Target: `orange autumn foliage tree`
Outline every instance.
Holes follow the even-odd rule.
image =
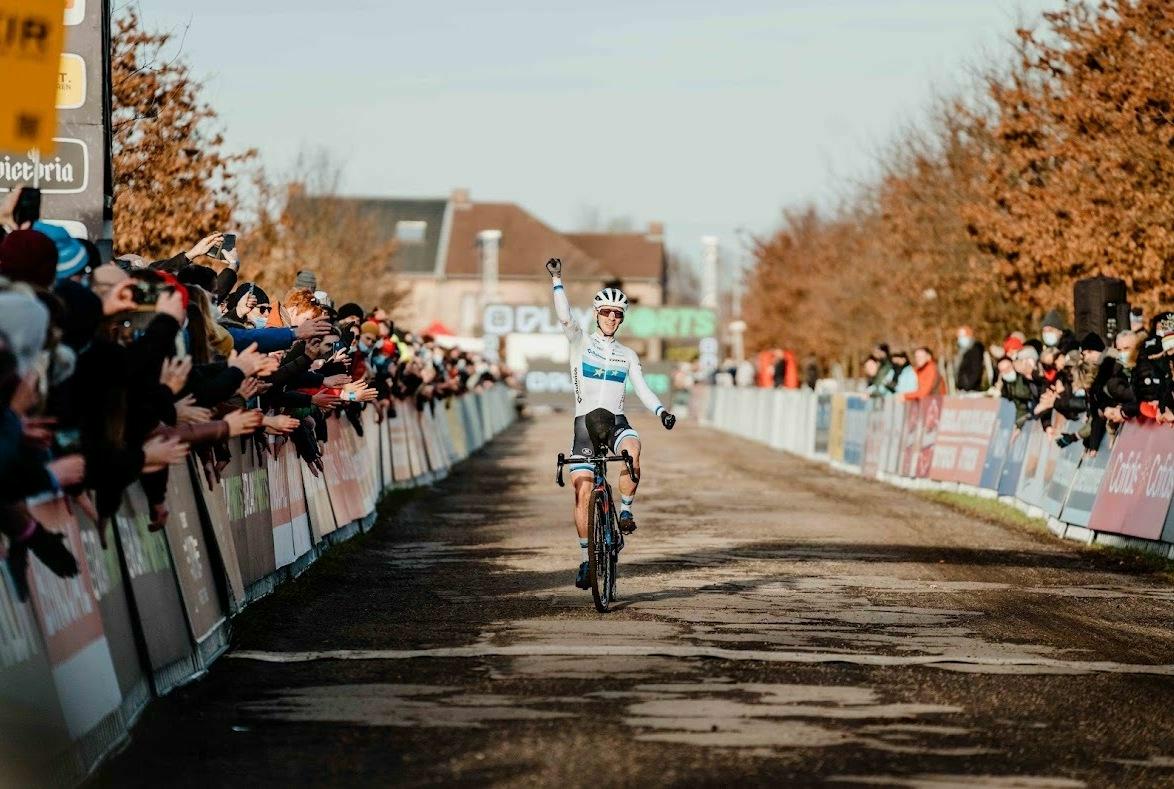
[[[232,216],[238,204],[236,186],[238,167],[253,158],[253,151],[230,155],[223,150],[223,137],[213,126],[217,115],[200,97],[200,84],[194,80],[180,56],[163,57],[172,35],[143,31],[137,12],[129,8],[114,23],[112,61],[113,101],[112,129],[114,192],[114,239],[116,252],[134,252],[149,259],[168,257],[187,248],[208,233],[233,227]]]
[[[994,116],[979,119],[989,130],[992,142],[979,195],[964,209],[976,241],[995,257],[1011,296],[1038,312],[1070,301],[1074,281],[1101,273],[1126,280],[1132,301],[1153,310],[1174,298],[1174,113],[1174,6],[1165,0],[1107,0],[1097,5],[1072,2],[1059,11],[1046,14],[1043,32],[1019,31],[1018,61],[1010,76],[992,76],[986,81]]]
[[[860,186],[835,211],[786,211],[779,231],[757,243],[745,306],[749,348],[781,345],[851,365],[878,339],[907,348],[923,343],[952,356],[954,327],[971,324],[983,341],[998,341],[1013,329],[1037,331],[1036,318],[1052,307],[1070,308],[1074,282],[1100,273],[1125,279],[1132,301],[1151,312],[1174,301],[1174,174],[1174,6],[1155,0],[1106,0],[1098,5],[1070,0],[1062,10],[1044,15],[1040,31],[1019,31],[1016,63],[1003,72],[988,71],[976,94],[938,103],[926,128],[905,130],[881,155],[878,177]]]

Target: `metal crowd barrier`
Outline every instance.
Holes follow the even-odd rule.
[[[998,398],[941,396],[906,402],[896,397],[875,398],[853,393],[830,394],[799,390],[699,386],[694,389],[690,410],[705,425],[849,472],[913,489],[953,490],[1003,501],[1034,517],[1045,518],[1052,533],[1069,539],[1143,550],[1174,558],[1174,429],[1149,422],[1125,424],[1113,438],[1106,437],[1094,457],[1086,457],[1081,440],[1060,448],[1035,420],[1027,422],[1022,430],[1016,430],[1013,404]],[[1067,422],[1057,414],[1053,421],[1056,435],[1079,432],[1082,424]]]
[[[0,566],[0,732],[7,750],[21,759],[0,759],[0,786],[77,785],[123,740],[150,700],[200,676],[228,648],[231,616],[313,564],[330,546],[373,527],[378,497],[383,491],[432,483],[510,424],[515,416],[508,388],[499,386],[417,410],[414,402],[396,403],[396,416],[378,423],[371,408],[363,410],[362,437],[346,419],[330,418],[322,476],[314,476],[288,443],[269,438],[271,452],[260,453],[246,441],[217,481],[210,482],[194,462],[171,468],[167,502],[171,514],[163,531],[150,532],[146,496],[137,484],[129,489],[102,546],[96,524],[60,497],[30,502],[32,512],[47,528],[63,533],[80,566],[79,576],[62,580],[30,556],[30,599],[20,603],[5,564]]]

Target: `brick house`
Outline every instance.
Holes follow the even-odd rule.
[[[606,283],[617,280],[633,302],[648,305],[663,305],[666,272],[666,256],[661,223],[651,223],[646,233],[560,233],[514,203],[472,202],[467,190],[457,189],[446,199],[354,198],[364,211],[375,215],[380,226],[398,242],[391,264],[411,286],[411,297],[396,319],[404,325],[422,328],[439,321],[461,336],[480,336],[482,307],[490,303],[546,305],[551,301],[549,279],[543,265],[549,257],[560,257],[565,265],[568,295],[573,305],[588,306],[592,295]],[[660,347],[636,347],[637,351],[658,359]]]

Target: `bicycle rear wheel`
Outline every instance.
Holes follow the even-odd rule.
[[[605,510],[605,500],[603,492],[595,492],[589,510],[588,536],[589,578],[595,607],[600,613],[608,611],[614,589],[614,554],[611,548],[609,536],[610,524],[610,513]]]

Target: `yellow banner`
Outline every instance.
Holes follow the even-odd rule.
[[[0,0],[0,99],[0,150],[22,153],[32,148],[39,148],[43,154],[51,152],[57,128],[56,105],[64,37],[64,17],[67,0]]]

